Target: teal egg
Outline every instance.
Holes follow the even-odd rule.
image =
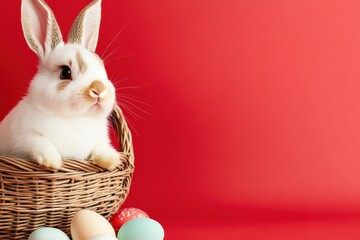
[[[28,239],[29,240],[70,240],[70,238],[62,231],[56,228],[48,227],[44,227],[40,228],[31,233]]]
[[[156,221],[152,219],[146,218],[137,218],[132,220],[125,223],[120,229],[117,235],[118,240],[163,240],[164,238],[164,230],[162,226]]]

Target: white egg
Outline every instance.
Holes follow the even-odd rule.
[[[44,227],[40,228],[31,233],[28,239],[29,240],[70,240],[70,238],[62,231],[56,228],[48,227]]]
[[[97,213],[93,211],[87,210],[83,209],[85,210],[81,210],[75,214],[71,222],[71,227],[70,227],[72,239],[75,240],[88,240],[94,237],[103,235],[107,235],[111,236],[116,237],[115,231],[111,225],[104,217]]]
[[[111,235],[105,234],[107,235],[98,235],[91,238],[88,240],[118,240],[117,238]]]

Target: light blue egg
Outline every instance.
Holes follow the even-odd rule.
[[[31,233],[28,239],[29,240],[70,240],[70,238],[62,231],[56,228],[48,227],[44,227],[40,228]]]
[[[125,223],[120,229],[116,237],[120,240],[163,240],[164,238],[164,230],[162,226],[157,221],[147,218],[136,218],[132,220]]]

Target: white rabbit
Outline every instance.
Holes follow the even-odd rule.
[[[103,62],[94,52],[97,44],[101,14],[101,0],[95,0],[82,10],[71,28],[67,43],[63,42],[61,33],[53,13],[46,3],[42,0],[22,0],[21,10],[22,18],[22,26],[25,38],[29,46],[39,56],[39,64],[38,71],[31,82],[27,94],[5,118],[0,124],[0,155],[10,155],[35,160],[40,164],[58,170],[62,165],[62,159],[71,158],[91,161],[95,164],[109,170],[115,169],[120,162],[120,154],[111,146],[108,134],[108,117],[112,110],[115,103],[115,88],[108,78]]]

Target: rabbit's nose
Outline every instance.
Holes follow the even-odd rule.
[[[94,80],[89,87],[89,95],[94,98],[102,98],[106,96],[108,91],[105,85],[99,80]]]
[[[90,89],[89,92],[90,96],[95,97],[96,97],[100,94],[99,93],[96,89]]]

